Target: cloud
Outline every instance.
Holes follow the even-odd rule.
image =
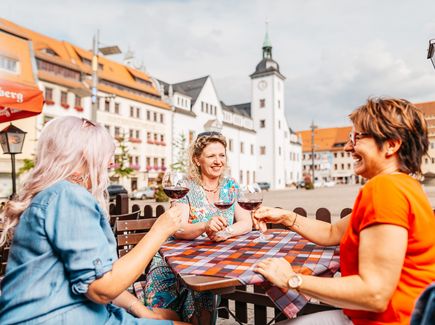
[[[2,17],[55,38],[68,40],[84,48],[91,48],[93,35],[99,28],[102,44],[118,44],[124,52],[129,48],[135,53],[138,62],[143,61],[148,71],[156,77],[173,82],[211,75],[221,99],[230,104],[249,101],[251,93],[250,76],[260,59],[266,19],[270,21],[269,30],[273,48],[273,57],[280,65],[281,73],[285,74],[286,113],[289,124],[295,130],[307,129],[313,119],[319,127],[348,125],[347,115],[370,96],[386,95],[403,97],[413,101],[435,100],[435,73],[429,61],[425,58],[428,40],[435,37],[435,24],[432,19],[435,6],[433,0],[398,1],[392,0],[377,1],[315,0],[239,0],[134,1],[102,0],[33,1],[1,0],[0,7]],[[122,55],[115,58],[122,61]]]

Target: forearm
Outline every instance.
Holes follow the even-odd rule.
[[[175,237],[181,239],[194,239],[196,238],[206,231],[206,223],[204,222],[193,223],[195,224],[187,223],[183,223],[180,228],[184,230],[179,232],[178,232],[174,234]]]
[[[235,222],[231,227],[233,228],[233,231],[232,236],[235,236],[242,235],[252,230],[252,222],[250,218],[247,220],[243,220]]]
[[[380,286],[370,281],[364,281],[360,275],[356,275],[343,277],[328,278],[313,276],[301,275],[303,281],[298,291],[323,302],[337,307],[351,309],[364,310],[374,312],[381,312],[387,307],[388,297],[383,296],[379,289],[382,288],[382,283]]]
[[[286,216],[282,224],[288,228],[296,232],[305,238],[312,242],[322,246],[338,245],[340,242],[342,234],[340,234],[339,229],[332,224],[311,218],[301,216],[291,211],[287,211]]]
[[[137,279],[142,273],[160,247],[164,242],[168,235],[166,234],[160,234],[158,230],[152,228],[132,250],[114,263],[111,271],[107,272],[102,278],[96,280],[90,284],[87,296],[93,301],[101,303],[106,303],[117,297]]]
[[[163,319],[158,314],[149,309],[139,300],[133,295],[127,291],[124,291],[117,297],[113,300],[113,304],[126,310],[137,317],[153,319]]]

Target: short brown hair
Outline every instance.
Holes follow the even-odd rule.
[[[411,103],[405,99],[385,98],[369,98],[366,103],[352,112],[349,116],[354,125],[363,132],[371,135],[375,140],[379,149],[387,140],[396,140],[400,139],[402,143],[398,151],[400,166],[400,171],[409,174],[421,175],[421,165],[423,156],[427,154],[429,143],[427,125],[426,121],[422,112]]]
[[[196,139],[191,145],[189,149],[189,175],[192,179],[198,183],[202,182],[201,181],[201,170],[199,166],[195,162],[195,158],[199,158],[203,151],[206,146],[212,143],[221,143],[224,147],[226,151],[227,146],[227,142],[225,137],[221,133],[217,132],[204,132],[197,135]]]

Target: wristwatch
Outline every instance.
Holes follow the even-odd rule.
[[[294,290],[298,290],[302,283],[302,277],[298,274],[295,273],[291,275],[287,283],[289,288]]]

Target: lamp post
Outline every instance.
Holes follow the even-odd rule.
[[[15,196],[16,192],[16,183],[15,160],[15,155],[21,153],[24,142],[24,140],[26,133],[20,129],[11,124],[0,132],[0,141],[2,149],[5,154],[11,154],[12,174],[12,193],[11,197]]]
[[[91,100],[92,104],[91,117],[91,121],[96,122],[96,118],[98,106],[98,98],[97,94],[98,90],[98,70],[99,66],[98,59],[98,53],[100,52],[104,55],[109,55],[118,54],[122,53],[118,46],[99,47],[100,43],[99,42],[99,32],[98,29],[93,38],[92,57],[92,66],[91,64],[92,72],[92,79]]]
[[[430,59],[432,63],[434,68],[435,68],[435,39],[431,39],[430,41],[429,39],[429,46],[427,55],[427,59]]]
[[[312,160],[311,164],[312,180],[313,185],[314,185],[315,179],[315,173],[314,154],[314,150],[315,146],[314,137],[314,132],[317,127],[314,123],[314,121],[313,120],[310,126],[311,130],[311,156]]]

